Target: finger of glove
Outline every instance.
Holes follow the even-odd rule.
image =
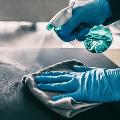
[[[88,34],[89,30],[90,32],[90,27],[86,27],[84,28],[78,32],[76,34],[76,39],[80,41],[82,41],[86,39],[85,35]]]
[[[77,100],[75,96],[76,96],[78,95],[74,92],[75,93],[65,93],[67,94],[53,96],[51,99],[54,101],[55,101],[65,98],[70,97],[74,99],[75,100]]]
[[[90,27],[87,27],[83,28],[83,29],[79,31],[75,31],[71,32],[72,33],[65,36],[62,36],[61,32],[60,31],[56,31],[57,34],[60,39],[66,42],[68,42],[72,41],[76,39],[80,41],[86,40],[84,39],[86,38],[85,35],[90,31]]]
[[[93,69],[85,66],[83,66],[73,65],[73,70],[76,72],[86,72],[91,70]]]
[[[71,81],[73,80],[70,81],[61,83],[57,83],[45,84],[41,83],[37,85],[38,88],[42,90],[48,91],[61,92],[65,93],[69,92],[73,92],[77,90],[78,89],[77,85],[78,87],[78,83],[76,84],[75,82],[75,84]]]
[[[56,33],[59,38],[65,42],[69,42],[75,40],[76,35],[75,34],[71,34],[64,36],[62,35],[60,31],[55,30]]]
[[[70,74],[70,72],[62,71],[46,71],[48,72],[44,72],[39,76],[43,75],[41,76],[57,76],[61,75]]]
[[[71,80],[72,79],[72,75],[66,74],[66,75],[52,76],[38,76],[34,78],[35,82],[39,84],[40,83],[56,83],[67,82]]]

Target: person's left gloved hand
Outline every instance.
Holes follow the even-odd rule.
[[[35,82],[37,83],[37,87],[42,90],[58,92],[61,92],[65,94],[63,94],[52,97],[52,101],[53,99],[55,101],[66,97],[70,97],[79,102],[80,101],[99,102],[103,102],[120,101],[120,68],[116,69],[112,69],[94,68],[88,68],[84,66],[75,66],[77,65],[73,66],[73,70],[76,72],[61,72],[57,71],[45,72],[41,74],[41,75],[34,78]]]

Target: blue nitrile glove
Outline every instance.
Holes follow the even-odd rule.
[[[89,3],[82,6],[77,7],[73,9],[73,13],[72,13],[73,15],[71,19],[61,27],[61,30],[57,31],[56,29],[55,31],[60,38],[61,39],[66,42],[68,42],[76,39],[80,40],[84,40],[85,39],[85,35],[88,33],[91,28],[91,27],[99,25],[104,23],[106,19],[108,19],[111,15],[112,14],[110,8],[109,4],[107,0],[94,0]],[[83,24],[84,27],[80,28],[81,24]]]
[[[56,101],[65,97],[71,97],[75,100],[79,102],[79,101],[98,102],[105,102],[120,101],[120,68],[116,69],[112,69],[94,68],[89,68],[77,66],[75,65],[73,68],[75,72],[45,72],[40,76],[35,77],[34,79],[36,82],[39,89],[48,91],[61,92],[65,94],[63,94],[52,97],[52,100]]]

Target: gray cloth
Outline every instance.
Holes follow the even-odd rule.
[[[23,76],[22,82],[29,88],[30,92],[44,104],[49,108],[54,111],[63,116],[63,117],[70,118],[81,112],[85,111],[96,106],[100,104],[101,103],[87,103],[80,101],[82,102],[76,102],[74,99],[70,98],[64,98],[60,100],[56,101],[53,101],[49,98],[52,96],[57,94],[61,94],[59,93],[49,92],[43,91],[39,89],[36,87],[36,83],[34,81],[34,77],[41,74],[42,72],[49,71],[69,71],[73,70],[71,69],[73,65],[87,66],[85,65],[79,61],[77,60],[65,60],[67,61],[60,62],[45,68],[38,71],[34,73]]]

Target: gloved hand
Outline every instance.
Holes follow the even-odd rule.
[[[73,9],[73,13],[72,13],[73,15],[71,19],[61,27],[61,30],[57,31],[56,29],[55,31],[60,38],[62,40],[66,42],[68,42],[76,39],[79,40],[84,40],[85,38],[85,36],[93,26],[99,25],[105,22],[105,20],[109,18],[111,15],[112,14],[110,8],[109,4],[107,0],[93,0],[93,1],[89,3],[82,6],[77,7]],[[82,28],[81,25],[81,24],[83,24]]]
[[[71,97],[75,100],[79,102],[79,101],[98,102],[103,102],[120,101],[120,68],[116,69],[111,69],[95,68],[91,68],[76,66],[76,64],[73,68],[75,72],[47,72],[41,73],[43,74],[34,78],[34,79],[36,82],[39,89],[48,91],[61,92],[65,94],[63,94],[52,97],[52,100],[56,101],[65,97]]]

